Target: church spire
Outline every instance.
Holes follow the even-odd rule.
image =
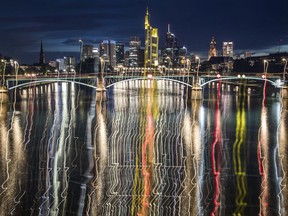
[[[39,65],[43,66],[41,65],[45,64],[45,61],[43,49],[43,44],[41,39],[40,55],[39,58]]]

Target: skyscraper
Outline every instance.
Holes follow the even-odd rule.
[[[216,43],[214,36],[212,36],[212,39],[210,43],[210,48],[208,54],[208,61],[211,57],[215,57],[217,56],[217,52]]]
[[[124,52],[125,52],[124,48],[124,44],[120,43],[116,43],[116,64],[119,65],[125,66],[124,65],[124,58],[125,60],[124,56]]]
[[[145,19],[145,44],[144,63],[144,67],[151,67],[158,66],[158,43],[159,39],[158,34],[158,30],[157,28],[153,28],[150,24],[150,15],[148,9],[148,7],[146,12]]]
[[[133,36],[135,37],[132,37],[129,43],[129,66],[132,67],[136,67],[138,66],[139,52],[141,46],[141,42],[139,38],[140,37]]]
[[[85,45],[83,46],[82,59],[84,59],[84,60],[89,58],[93,58],[93,45]]]
[[[168,24],[168,30],[166,34],[165,49],[162,51],[163,63],[166,67],[177,66],[178,64],[178,58],[179,48],[177,45],[177,41],[176,37],[170,30],[170,24]]]
[[[166,34],[165,48],[168,49],[166,48],[171,48],[173,49],[176,45],[177,47],[177,43],[175,35],[171,32],[170,31],[170,24],[168,24],[168,30]]]
[[[116,42],[112,40],[105,40],[101,43],[100,44],[100,57],[102,57],[105,62],[105,66],[109,67],[111,69],[116,66]]]
[[[233,42],[223,42],[222,51],[222,56],[227,57],[233,57],[234,53],[233,52]]]

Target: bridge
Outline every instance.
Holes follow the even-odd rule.
[[[251,82],[251,81],[260,82],[267,82],[276,88],[280,88],[281,92],[282,98],[288,98],[287,87],[279,74],[275,75],[267,74],[250,74],[230,76],[210,75],[203,74],[198,77],[198,73],[181,72],[177,74],[171,74],[157,71],[148,73],[139,72],[129,73],[106,73],[102,71],[96,74],[83,74],[79,75],[73,74],[67,74],[63,75],[57,74],[45,76],[23,76],[5,77],[5,80],[2,80],[2,84],[0,87],[0,101],[7,100],[8,94],[9,91],[19,89],[28,88],[32,86],[60,82],[74,83],[80,85],[96,89],[96,101],[106,101],[106,90],[118,83],[131,81],[134,80],[163,80],[175,82],[185,86],[191,89],[191,99],[202,99],[202,89],[207,85],[214,82],[219,82],[231,85],[242,85],[244,80]]]

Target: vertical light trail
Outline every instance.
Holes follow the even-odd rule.
[[[238,102],[238,106],[236,116],[236,139],[233,145],[233,155],[234,173],[236,177],[236,198],[235,200],[236,208],[233,214],[234,215],[244,215],[244,208],[246,207],[247,203],[245,202],[245,198],[247,193],[246,189],[246,185],[245,181],[246,177],[245,164],[245,160],[243,166],[242,162],[241,157],[243,150],[243,146],[246,130],[245,132],[246,126],[245,101],[246,99],[246,81],[243,87],[242,92],[242,94],[240,91],[239,95],[240,101]]]
[[[96,102],[96,126],[94,130],[94,153],[95,173],[96,177],[92,184],[94,191],[92,191],[90,196],[94,193],[95,204],[91,210],[92,215],[97,215],[101,214],[101,211],[103,199],[105,182],[105,175],[104,171],[108,161],[108,142],[107,137],[106,114],[106,106],[100,102]],[[89,210],[88,208],[85,215],[89,215]]]
[[[185,197],[187,201],[183,200],[181,208],[179,212],[180,216],[181,215],[187,214],[187,210],[189,215],[197,215],[201,207],[199,201],[200,195],[200,191],[201,179],[199,179],[199,174],[201,155],[201,144],[202,144],[200,127],[199,124],[199,119],[201,102],[196,100],[192,100],[192,120],[187,111],[185,111],[184,120],[183,118],[182,135],[184,140],[185,150],[187,157],[185,161],[186,162],[185,167],[185,178],[182,183],[184,188],[183,194],[181,194],[181,199]]]
[[[268,147],[269,143],[268,128],[267,116],[266,99],[266,89],[267,81],[265,78],[265,81],[263,89],[263,96],[261,114],[261,123],[260,127],[258,131],[258,152],[257,157],[258,155],[259,174],[261,175],[261,192],[259,196],[259,204],[260,208],[259,211],[259,215],[264,216],[268,214],[268,209],[269,203],[267,199],[268,199],[268,184],[267,180],[268,176]]]
[[[215,110],[215,125],[214,136],[214,140],[211,147],[212,173],[214,177],[214,185],[213,183],[214,189],[212,205],[213,206],[210,215],[217,215],[219,214],[218,209],[220,205],[220,173],[219,168],[220,170],[219,157],[219,152],[220,146],[219,146],[222,138],[221,135],[221,115],[219,106],[220,104],[221,87],[220,83],[218,83],[217,88],[217,98]],[[217,152],[216,147],[218,147],[218,151]]]
[[[287,144],[287,110],[287,103],[288,101],[282,98],[281,98],[278,111],[277,113],[278,115],[277,138],[277,146],[275,149],[275,155],[274,159],[275,163],[276,177],[279,183],[279,193],[277,194],[278,202],[278,213],[279,215],[283,215],[287,214],[288,204],[287,199],[288,201],[287,181],[287,177],[286,173],[287,169]],[[277,167],[277,160],[279,161],[279,165]]]
[[[0,149],[1,165],[0,170],[4,180],[1,185],[0,196],[0,215],[10,215],[19,214],[17,207],[21,199],[26,192],[22,190],[22,186],[24,179],[22,176],[22,170],[24,173],[24,166],[26,161],[23,145],[23,136],[21,128],[21,123],[20,119],[19,114],[16,110],[16,92],[16,88],[13,93],[12,111],[11,120],[8,124],[7,119],[8,104],[4,104],[0,103],[0,131],[1,129],[0,135],[1,139],[0,144],[1,144]],[[18,62],[16,68],[15,66],[16,76],[18,73]],[[16,86],[18,81],[17,75],[16,77]]]
[[[141,204],[141,208],[138,213],[138,215],[145,216],[145,215],[149,215],[149,202],[151,190],[151,184],[150,182],[152,177],[151,174],[151,164],[153,163],[153,159],[154,137],[154,122],[152,109],[153,97],[153,88],[150,88],[149,94],[147,100],[147,110],[145,137],[144,141],[142,145],[142,171],[144,187],[143,195]],[[153,82],[153,80],[150,81]]]

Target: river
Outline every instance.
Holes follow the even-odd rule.
[[[10,95],[10,104],[1,104],[0,109],[0,215],[164,215],[286,215],[288,210],[287,167],[288,163],[287,130],[288,125],[287,100],[267,96],[247,94],[247,88],[244,84],[237,93],[229,91],[225,86],[214,84],[204,90],[204,100],[187,100],[189,90],[179,84],[168,81],[145,80],[120,83],[107,91],[108,98],[106,102],[95,102],[95,90],[68,83],[56,83],[24,90],[21,98]]]

